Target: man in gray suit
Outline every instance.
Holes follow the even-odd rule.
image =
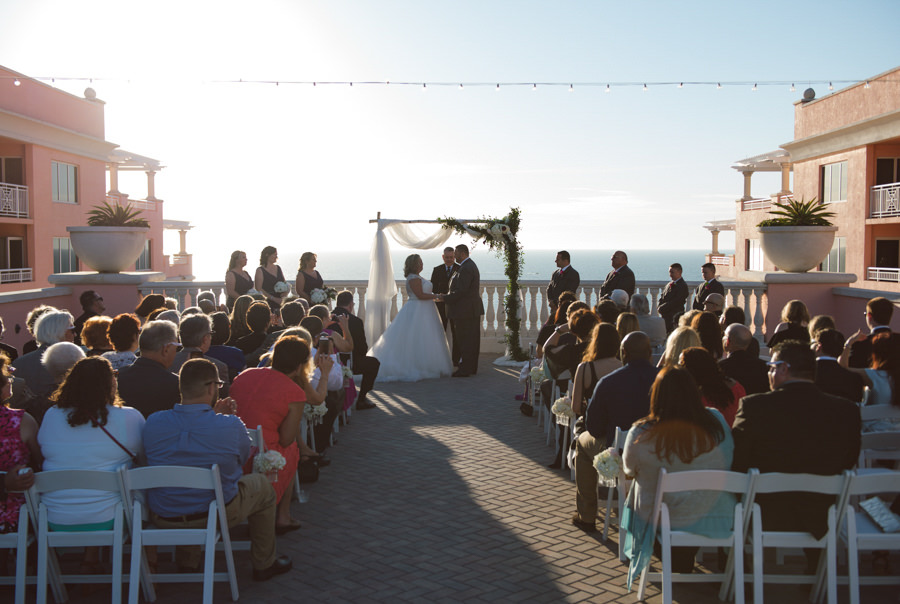
[[[455,256],[458,266],[457,271],[451,276],[448,293],[442,296],[447,305],[447,314],[454,327],[454,333],[459,342],[461,360],[457,371],[453,373],[453,377],[466,377],[476,374],[480,349],[480,339],[481,317],[485,314],[480,289],[480,274],[476,265],[469,257],[469,251],[466,245],[461,244],[455,247]]]

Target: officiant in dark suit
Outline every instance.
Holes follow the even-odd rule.
[[[451,276],[456,273],[458,266],[455,261],[455,254],[454,247],[445,247],[442,254],[443,264],[434,267],[431,278],[434,294],[445,294],[449,292],[449,284]],[[456,335],[451,324],[452,344],[451,356],[454,366],[459,366],[460,357],[459,348]],[[448,325],[448,321],[446,305],[443,301],[437,300],[436,304],[445,332]]]
[[[547,289],[547,299],[551,317],[555,316],[560,294],[565,291],[570,291],[577,294],[577,289],[580,284],[580,278],[579,274],[570,264],[570,253],[564,250],[558,252],[555,262],[558,269],[552,274],[550,282]]]
[[[441,298],[447,305],[447,314],[454,330],[454,339],[458,342],[461,361],[453,377],[467,377],[477,373],[480,345],[481,317],[485,314],[480,289],[480,274],[476,265],[469,257],[469,251],[467,245],[461,244],[455,247],[455,258],[458,264],[458,270],[450,277],[449,292]]]
[[[609,299],[614,290],[620,289],[626,292],[630,299],[635,290],[635,277],[633,272],[628,266],[628,261],[627,254],[620,250],[615,252],[611,258],[611,264],[613,271],[609,272],[600,290],[600,299]]]

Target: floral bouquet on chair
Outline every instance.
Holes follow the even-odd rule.
[[[594,466],[598,473],[599,477],[599,485],[609,487],[615,486],[622,467],[622,460],[620,455],[615,448],[610,447],[595,456],[593,462]]]
[[[555,415],[571,419],[576,417],[569,397],[566,395],[556,400],[551,407],[551,410]]]
[[[277,482],[277,472],[285,467],[286,461],[282,454],[277,451],[271,450],[257,454],[254,458],[253,465],[253,469],[255,473],[265,474],[271,482]]]
[[[315,304],[323,304],[329,301],[336,299],[337,292],[334,288],[325,287],[323,288],[315,288],[310,293],[310,299]]]
[[[304,415],[309,422],[314,423],[321,420],[328,411],[324,402],[318,405],[307,404],[304,408]]]

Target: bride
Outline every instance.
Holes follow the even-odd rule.
[[[404,270],[408,300],[368,354],[378,359],[381,364],[377,380],[381,382],[398,381],[412,381],[449,376],[452,370],[449,348],[438,312],[434,302],[436,297],[432,292],[432,283],[419,275],[423,268],[423,262],[417,253],[406,258]]]

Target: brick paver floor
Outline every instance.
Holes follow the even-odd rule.
[[[625,566],[617,560],[615,530],[604,544],[599,533],[588,535],[569,525],[576,495],[568,472],[546,468],[554,454],[534,420],[520,415],[514,395],[521,390],[516,371],[494,366],[484,354],[477,377],[379,385],[371,396],[379,408],[355,413],[349,426],[342,428],[329,452],[333,465],[322,470],[319,482],[305,487],[310,501],[292,508],[304,527],[279,539],[279,551],[293,556],[294,570],[264,583],[253,583],[246,551],[236,553],[242,603],[306,602],[635,602],[635,594],[625,592]],[[718,603],[714,584],[675,585],[676,602]],[[169,585],[157,586],[160,603],[199,602],[200,585]],[[768,602],[805,602],[808,590],[793,586],[766,587]],[[863,602],[898,602],[894,588],[868,588],[863,594]],[[73,602],[108,602],[108,590],[81,599],[73,587]],[[216,602],[230,601],[228,586],[220,583],[215,590]],[[661,602],[658,586],[648,588],[648,602]]]

